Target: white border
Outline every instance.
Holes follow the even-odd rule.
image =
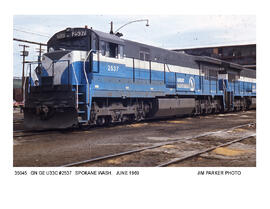
[[[235,1],[229,0],[224,2],[216,1],[176,1],[172,2],[142,1],[131,2],[123,1],[83,1],[77,4],[67,3],[67,1],[54,1],[38,2],[33,1],[7,1],[3,6],[5,10],[1,14],[3,32],[1,33],[3,44],[1,55],[3,61],[2,94],[1,112],[2,120],[1,127],[4,132],[1,139],[1,178],[2,204],[4,208],[83,208],[87,207],[94,208],[203,208],[257,208],[269,205],[267,189],[269,185],[269,176],[267,171],[269,167],[269,120],[268,102],[269,58],[268,48],[269,44],[269,8],[267,2],[245,1]],[[99,11],[109,14],[218,14],[257,14],[258,24],[258,84],[258,103],[257,108],[258,116],[257,135],[258,149],[257,168],[241,168],[243,175],[239,177],[227,177],[219,176],[198,177],[195,173],[199,168],[171,168],[165,169],[141,168],[143,174],[137,178],[124,177],[114,178],[91,178],[87,177],[81,178],[37,177],[21,177],[13,176],[12,159],[12,126],[12,105],[11,101],[12,77],[12,14],[89,14],[90,11]],[[200,168],[205,169],[217,170],[220,168]],[[230,168],[234,170],[239,168]],[[31,170],[26,168],[21,169]]]

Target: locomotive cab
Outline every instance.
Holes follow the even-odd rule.
[[[87,89],[89,92],[89,85],[91,81],[90,77],[90,73],[92,70],[92,58],[96,44],[95,42],[96,38],[92,40],[91,30],[82,28],[67,29],[56,34],[48,41],[47,52],[42,57],[36,68],[31,73],[31,65],[30,68],[30,73],[27,87],[25,90],[24,128],[30,130],[36,130],[62,128],[77,126],[80,121],[87,121],[87,106],[89,103],[86,93]]]

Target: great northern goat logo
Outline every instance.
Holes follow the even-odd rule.
[[[189,80],[189,85],[190,91],[194,91],[195,89],[195,81],[193,77],[190,77]]]

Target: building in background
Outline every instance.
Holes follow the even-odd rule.
[[[21,102],[23,100],[22,93],[22,79],[19,77],[13,77],[13,99],[18,102]]]
[[[181,49],[176,49],[173,51],[181,52],[193,55],[204,56],[208,56],[230,62],[236,63],[244,66],[244,67],[256,70],[256,44],[248,44],[244,45],[234,45],[224,46],[204,47],[193,48]]]

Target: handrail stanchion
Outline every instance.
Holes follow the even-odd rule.
[[[75,76],[76,86],[76,106],[78,110],[78,102],[79,98],[77,97],[79,97],[78,93],[79,93],[78,85],[78,81],[75,70],[73,63],[70,64],[73,66],[71,66],[73,70],[74,78]]]
[[[30,67],[29,78],[29,82],[27,83],[29,83],[28,87],[29,89],[28,93],[30,93],[31,89],[31,65],[30,63]]]
[[[85,63],[89,56],[93,51],[92,48],[88,53],[84,61],[84,73],[87,84],[87,88],[89,88],[89,92],[90,91],[89,84],[89,83],[86,72],[85,67]],[[90,92],[88,94],[88,105],[90,102]]]
[[[70,61],[68,60],[67,59],[68,63],[68,87],[70,84],[71,83],[73,82],[70,82],[70,74],[69,76],[70,70]]]
[[[54,65],[55,61],[53,59],[52,66],[52,86],[54,86]]]

